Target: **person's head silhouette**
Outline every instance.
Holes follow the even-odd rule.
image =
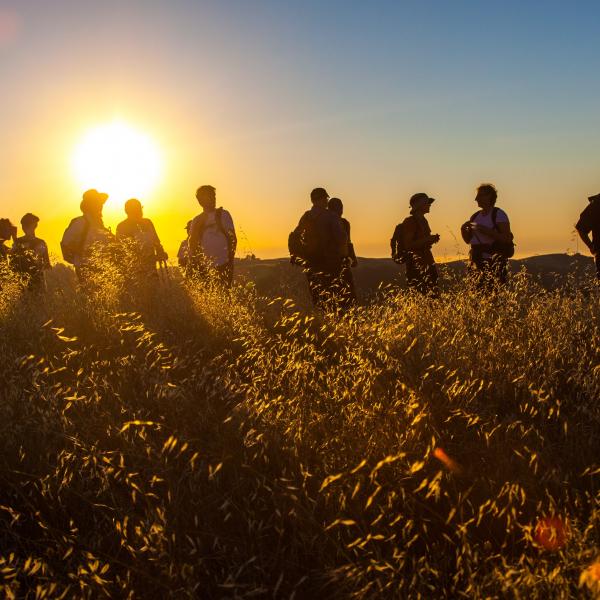
[[[318,206],[323,208],[327,208],[327,204],[329,197],[327,191],[323,188],[318,187],[312,190],[311,195],[311,201],[314,206]]]
[[[328,204],[328,209],[340,217],[343,215],[343,203],[340,198],[335,197],[329,199]]]
[[[108,198],[108,194],[98,192],[96,189],[90,189],[83,193],[80,208],[83,214],[98,218],[102,218],[102,212],[104,204]]]
[[[141,203],[138,199],[133,198],[126,201],[124,207],[126,213],[129,218],[135,221],[143,219],[143,207]]]
[[[411,210],[411,214],[416,215],[423,215],[429,213],[431,205],[435,200],[427,195],[426,193],[422,192],[414,194],[411,198],[409,202]]]
[[[35,233],[37,226],[39,222],[39,217],[31,213],[27,213],[22,217],[21,222],[21,226],[23,231],[26,236],[31,237],[35,237]]]
[[[494,185],[487,183],[485,183],[480,185],[477,189],[477,194],[475,200],[478,206],[484,211],[489,210],[496,204],[497,196],[497,191]]]
[[[196,193],[196,197],[200,205],[206,211],[211,211],[215,209],[216,205],[216,190],[213,186],[209,185],[203,185],[197,189]]]

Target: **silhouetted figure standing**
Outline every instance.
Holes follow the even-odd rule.
[[[27,213],[21,220],[21,224],[24,234],[16,239],[13,245],[11,253],[11,264],[13,269],[18,273],[25,276],[28,281],[28,288],[33,291],[39,292],[44,291],[46,286],[45,277],[45,271],[51,268],[47,244],[35,235],[37,226],[39,222],[39,218],[31,213]]]
[[[191,220],[186,223],[185,229],[187,236],[181,243],[177,254],[178,262],[179,266],[184,274],[187,272],[188,261],[189,247],[189,238],[192,221]]]
[[[578,222],[576,228],[580,237],[594,257],[597,271],[597,276],[600,280],[600,194],[588,197],[589,203],[581,214]],[[590,240],[590,233],[593,235]]]
[[[327,205],[329,196],[324,188],[315,188],[311,193],[312,209],[304,213],[294,231],[290,234],[288,243],[292,262],[303,266],[305,270],[313,303],[315,307],[326,309],[330,307],[334,308],[336,303],[336,295],[340,287],[340,278],[344,257],[348,256],[347,239],[340,217],[333,212],[328,210]]]
[[[14,244],[17,233],[17,229],[8,218],[0,218],[0,265],[8,265],[8,260],[11,250],[6,244],[6,242],[12,239]]]
[[[233,279],[234,261],[237,245],[237,240],[233,220],[229,212],[222,208],[216,208],[216,189],[208,184],[197,189],[196,197],[204,212],[192,219],[188,243],[188,266],[192,276],[203,278],[212,274],[226,287],[230,287]]]
[[[143,217],[143,207],[140,201],[136,199],[129,199],[124,206],[127,218],[118,224],[116,230],[116,237],[118,241],[130,244],[135,260],[133,269],[138,275],[158,277],[156,269],[157,263],[168,260],[168,255],[164,250],[151,219]]]
[[[438,292],[438,272],[432,252],[432,246],[439,241],[440,236],[436,234],[432,235],[430,227],[425,215],[429,213],[431,205],[435,200],[422,192],[413,195],[410,199],[410,214],[396,229],[392,238],[392,254],[395,261],[405,264],[407,281],[409,288],[418,291],[422,294],[436,296]]]
[[[84,283],[95,268],[92,264],[92,254],[95,249],[104,250],[111,244],[114,238],[113,234],[104,226],[102,213],[104,204],[109,196],[105,193],[101,193],[94,189],[90,189],[84,193],[80,207],[82,215],[72,220],[62,236],[61,247],[64,260],[74,266],[80,282]]]
[[[356,303],[357,299],[354,279],[352,269],[357,267],[358,263],[353,244],[351,240],[351,227],[349,221],[343,217],[343,202],[338,198],[331,198],[328,202],[328,209],[335,214],[339,216],[344,231],[346,235],[346,256],[343,257],[340,281],[341,280],[340,304],[342,308],[348,308]]]
[[[475,200],[480,210],[473,215],[470,220],[464,223],[461,228],[461,233],[464,241],[471,245],[470,257],[472,269],[476,276],[476,282],[478,287],[486,289],[505,283],[507,279],[508,267],[508,259],[514,255],[514,244],[508,216],[503,210],[495,206],[497,199],[497,190],[492,184],[481,184],[478,188]]]

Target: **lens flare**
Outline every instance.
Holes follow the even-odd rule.
[[[553,552],[562,548],[567,542],[569,535],[569,530],[568,525],[565,520],[557,516],[552,516],[539,519],[536,525],[534,533],[534,539],[537,545],[545,550]]]

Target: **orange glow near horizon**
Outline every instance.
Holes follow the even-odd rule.
[[[164,161],[161,151],[152,137],[122,121],[115,121],[99,125],[89,130],[74,149],[72,156],[72,170],[78,184],[84,189],[94,188],[109,194],[111,200],[119,203],[133,197],[145,199],[156,187],[163,177]]]

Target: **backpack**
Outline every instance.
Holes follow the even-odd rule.
[[[237,239],[234,232],[226,230],[222,221],[224,208],[220,207],[215,209],[215,225],[219,232],[224,236],[227,241],[231,262],[233,262],[237,245]],[[199,218],[199,227],[198,238],[200,241],[199,249],[201,254],[201,242],[206,224],[207,213],[201,213],[194,221]]]
[[[68,227],[63,234],[63,239],[60,244],[63,258],[68,264],[75,264],[76,259],[81,253],[88,235],[90,225],[88,220],[84,217],[79,217],[72,220]],[[84,226],[82,234],[80,238],[75,246],[65,243],[64,239],[70,229],[79,218],[84,218]]]
[[[288,249],[293,263],[313,262],[318,260],[323,255],[322,248],[323,245],[316,218],[308,210],[302,217],[297,228],[289,234],[288,241]]]
[[[392,259],[399,264],[405,264],[411,255],[411,251],[407,250],[404,245],[404,226],[406,220],[396,226],[390,242]],[[422,229],[418,220],[417,221],[417,229],[423,233]]]
[[[399,264],[403,264],[407,260],[408,253],[404,246],[403,231],[403,223],[401,223],[396,226],[393,235],[390,241],[391,249],[391,256],[394,261]]]
[[[491,245],[491,254],[499,254],[508,259],[513,257],[515,250],[514,237],[511,232],[511,238],[510,242],[506,242],[494,241]],[[499,209],[498,207],[493,207],[492,212],[492,218],[493,226],[496,231],[500,231],[497,225],[497,217]],[[473,222],[475,218],[479,215],[481,211],[476,211],[469,220]]]

